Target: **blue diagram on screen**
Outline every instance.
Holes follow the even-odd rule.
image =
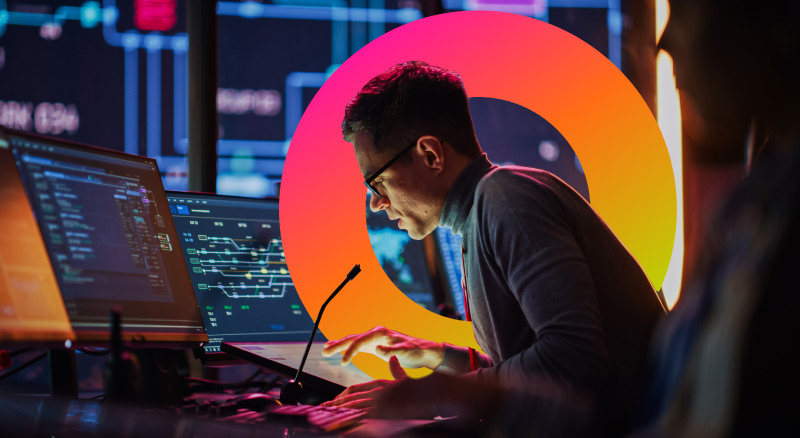
[[[277,200],[264,200],[173,192],[168,196],[168,200],[189,272],[210,341],[205,350],[210,353],[219,352],[221,342],[268,341],[307,341],[313,326],[313,321],[302,304],[287,267],[280,232]]]

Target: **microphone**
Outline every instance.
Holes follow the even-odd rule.
[[[281,404],[290,404],[294,405],[298,404],[302,393],[302,385],[299,379],[303,368],[306,361],[314,338],[319,326],[323,312],[328,304],[348,282],[355,278],[361,271],[360,265],[356,264],[347,275],[346,278],[328,298],[321,307],[300,364],[294,379],[289,380],[281,389],[280,400]]]

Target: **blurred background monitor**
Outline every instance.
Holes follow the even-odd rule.
[[[294,286],[285,260],[280,232],[277,199],[259,199],[185,192],[168,192],[168,201],[179,237],[185,263],[188,268],[210,341],[204,348],[205,353],[219,353],[221,342],[252,342],[307,341],[315,323],[305,309]]]
[[[414,302],[431,311],[437,312],[444,298],[436,293],[442,289],[437,286],[436,274],[432,269],[430,257],[426,253],[425,242],[411,239],[406,231],[397,228],[396,223],[389,220],[385,212],[372,212],[367,201],[367,229],[371,245],[380,264],[384,271],[398,289]]]
[[[0,305],[0,347],[58,345],[69,347],[74,336],[45,247],[6,139],[0,129],[0,197],[2,204],[0,211]]]
[[[188,37],[186,33],[186,0],[34,0],[0,1],[0,125],[148,156],[157,160],[166,189],[187,190]],[[498,10],[525,15],[553,24],[581,38],[622,68],[623,15],[619,1],[597,0],[235,0],[216,2],[219,28],[219,82],[217,92],[219,125],[217,193],[255,197],[274,196],[292,136],[303,112],[329,75],[352,54],[374,39],[402,25],[436,13],[466,10]],[[565,145],[532,126],[505,123],[501,112],[485,118],[489,108],[472,98],[475,123],[501,124],[510,139],[535,130],[541,135],[518,152],[535,164],[547,165],[552,156],[547,146],[541,156],[538,143],[548,141],[561,148]],[[558,160],[574,165],[574,155],[562,150]]]
[[[197,346],[208,340],[183,259],[155,160],[19,132],[7,131],[6,136],[50,258],[68,315],[79,342],[103,343],[109,340],[109,310],[116,305],[122,305],[123,339],[132,343],[183,346]]]

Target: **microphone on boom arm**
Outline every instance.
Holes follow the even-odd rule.
[[[297,404],[302,394],[302,385],[300,381],[300,376],[307,358],[314,338],[321,320],[322,315],[327,305],[349,281],[356,277],[361,271],[360,265],[356,264],[347,275],[347,277],[327,299],[321,307],[317,317],[307,345],[300,364],[294,379],[288,381],[281,389],[280,400],[281,404]]]

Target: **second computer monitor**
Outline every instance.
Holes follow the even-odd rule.
[[[220,352],[221,342],[253,342],[308,341],[314,323],[302,303],[289,273],[284,254],[280,232],[277,199],[256,199],[182,192],[168,192],[168,199],[183,251],[210,340],[205,349],[206,354]],[[318,340],[323,338],[317,333]]]

